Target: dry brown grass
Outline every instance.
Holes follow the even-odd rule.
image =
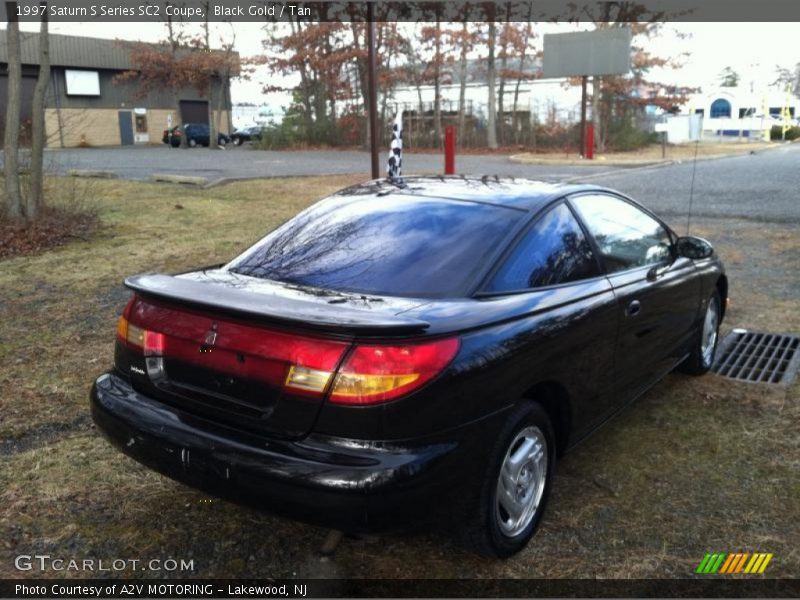
[[[270,576],[441,577],[690,577],[706,551],[762,551],[775,553],[767,577],[797,577],[800,573],[800,546],[796,524],[800,509],[800,387],[757,387],[710,376],[700,379],[674,374],[560,462],[549,509],[537,538],[522,554],[507,562],[481,560],[459,549],[441,532],[383,537],[379,542],[345,540],[333,558],[324,561],[316,554],[325,531],[214,500],[155,474],[119,454],[96,434],[87,415],[87,395],[92,379],[107,368],[111,359],[115,321],[128,295],[120,284],[125,275],[145,270],[176,271],[222,261],[318,197],[353,181],[348,177],[243,182],[209,190],[116,181],[98,182],[97,209],[104,226],[94,237],[36,256],[0,261],[0,310],[3,316],[0,355],[0,577],[24,575],[13,570],[11,556],[42,553],[72,558],[194,558],[196,577]],[[726,327],[738,326],[800,333],[800,292],[795,257],[796,232],[792,227],[706,219],[695,230],[715,242],[729,263],[733,303]]]

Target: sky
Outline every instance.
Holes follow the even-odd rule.
[[[730,66],[741,75],[740,85],[752,85],[757,89],[774,81],[775,65],[790,67],[800,62],[800,45],[796,44],[797,23],[705,23],[670,23],[665,25],[661,35],[647,42],[647,48],[655,55],[676,56],[688,51],[689,56],[682,68],[653,74],[653,79],[666,83],[705,88],[716,85],[722,68]],[[92,37],[150,41],[158,41],[164,37],[165,29],[162,24],[148,23],[51,23],[51,32]],[[265,71],[256,72],[251,81],[237,81],[232,84],[232,98],[234,102],[264,103],[282,105],[286,99],[262,95],[261,88],[268,75]],[[235,23],[236,37],[236,48],[243,57],[262,53],[262,41],[266,34],[262,23]],[[582,25],[558,24],[544,24],[539,28],[542,33],[580,30]],[[230,25],[216,22],[218,34],[230,40]],[[36,23],[23,23],[22,30],[36,30]],[[195,23],[189,27],[200,27]],[[276,83],[273,76],[270,83]]]

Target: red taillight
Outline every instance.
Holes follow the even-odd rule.
[[[117,336],[120,342],[131,348],[142,352],[144,356],[163,356],[165,348],[165,338],[164,334],[139,327],[130,322],[131,314],[136,301],[135,296],[127,304],[118,322],[117,331]]]
[[[352,343],[282,332],[178,309],[134,297],[127,305],[118,323],[117,334],[121,344],[146,357],[161,357],[177,360],[224,373],[262,381],[296,395],[320,398],[330,389],[330,402],[349,405],[369,405],[389,401],[417,389],[440,373],[452,360],[461,346],[457,337],[429,342],[392,345],[355,345],[342,366],[340,361]]]
[[[454,358],[460,346],[458,338],[450,338],[432,342],[400,345],[357,345],[336,375],[330,397],[330,401],[337,404],[366,405],[379,403],[391,400],[417,389],[440,373]]]
[[[126,308],[118,326],[118,337],[130,349],[145,356],[160,356],[243,378],[258,380],[300,395],[319,397],[326,392],[343,355],[351,344],[344,341],[328,340],[274,330],[226,319],[219,319],[190,311],[178,309],[147,300],[134,299]]]

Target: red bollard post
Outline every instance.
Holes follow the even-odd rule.
[[[584,154],[585,158],[591,160],[593,159],[594,147],[594,129],[593,124],[587,124],[586,141],[586,146]]]
[[[451,175],[455,174],[455,128],[451,126],[445,127],[445,170],[444,168],[445,175]]]

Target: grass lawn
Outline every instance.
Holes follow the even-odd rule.
[[[93,378],[111,366],[116,319],[129,295],[120,283],[126,275],[149,270],[174,272],[224,261],[318,198],[355,181],[351,176],[248,181],[205,190],[175,186],[110,180],[92,182],[85,192],[103,224],[93,236],[38,255],[0,260],[0,577],[34,575],[14,571],[13,556],[38,553],[69,558],[173,558],[194,560],[194,572],[173,575],[208,577],[350,576],[355,577],[690,577],[706,552],[774,552],[766,577],[800,576],[800,435],[800,385],[757,387],[710,376],[698,379],[676,374],[668,377],[636,404],[560,462],[549,509],[537,537],[522,554],[506,562],[483,561],[459,549],[442,532],[388,536],[378,542],[345,540],[332,558],[321,560],[317,552],[326,531],[214,500],[153,473],[115,452],[95,431],[88,415],[87,394]],[[800,242],[793,226],[706,219],[694,231],[714,241],[730,269],[732,306],[724,329],[740,326],[776,332],[800,332],[800,282],[796,266]],[[48,182],[55,189],[73,185],[67,178]],[[133,576],[170,574],[133,572]]]

